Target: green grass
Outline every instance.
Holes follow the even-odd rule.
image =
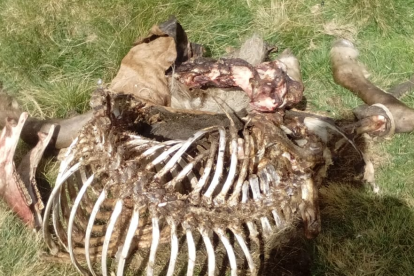
[[[18,0],[1,0],[0,5],[0,81],[8,92],[16,97],[23,108],[38,117],[65,117],[74,112],[83,112],[88,109],[88,99],[99,78],[108,83],[115,76],[122,58],[127,52],[136,38],[145,35],[152,25],[167,19],[172,13],[179,19],[192,41],[208,46],[212,55],[217,57],[224,53],[227,47],[238,47],[252,32],[258,32],[271,44],[277,45],[280,49],[291,48],[300,60],[309,109],[336,118],[350,117],[351,112],[361,101],[333,82],[329,61],[330,46],[335,37],[344,37],[353,41],[361,52],[360,59],[367,67],[373,82],[384,88],[408,79],[413,74],[414,54],[414,0],[353,0],[323,1],[302,0],[296,1],[248,0],[244,1],[228,0],[224,1],[214,0],[201,1],[187,0],[162,1],[142,0],[93,1],[45,0],[32,1]],[[411,134],[398,134],[390,141],[374,140],[373,154],[377,183],[382,189],[381,195],[376,195],[347,178],[339,181],[335,169],[321,191],[322,231],[318,238],[308,243],[307,248],[313,259],[312,271],[314,275],[414,275],[414,172],[414,140]],[[74,270],[66,266],[50,265],[41,261],[38,249],[44,249],[36,235],[27,230],[2,206],[0,224],[0,275],[75,275]],[[414,97],[412,93],[402,99],[410,106],[414,106]]]
[[[78,275],[70,264],[60,265],[54,264],[42,260],[41,255],[42,253],[43,243],[40,233],[36,233],[27,229],[9,210],[8,212],[4,203],[0,202],[0,239],[1,243],[0,264],[0,276],[20,276],[43,275],[65,275],[70,276]]]

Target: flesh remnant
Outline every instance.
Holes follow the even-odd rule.
[[[254,67],[247,62],[241,59],[223,59],[215,60],[200,58],[183,63],[175,69],[174,77],[189,88],[195,88],[218,87],[223,88],[238,87],[245,91],[250,99],[250,104],[253,110],[264,112],[271,112],[281,108],[291,107],[295,104],[301,101],[303,93],[303,87],[302,83],[291,79],[287,74],[285,65],[281,62],[277,60],[270,62],[264,62]]]
[[[37,166],[41,159],[45,150],[51,139],[54,131],[54,125],[51,126],[48,134],[38,133],[38,144],[30,151],[26,155],[22,160],[17,170],[13,159],[17,144],[18,144],[21,132],[28,117],[28,113],[22,113],[17,122],[13,119],[6,118],[6,124],[0,136],[0,195],[17,215],[21,218],[26,225],[35,228],[40,228],[42,222],[41,211],[44,207],[40,193],[35,179]]]

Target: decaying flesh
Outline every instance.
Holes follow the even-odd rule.
[[[131,99],[122,98],[123,114],[117,113],[118,100],[103,90],[102,105],[96,108],[94,119],[86,125],[72,145],[61,165],[56,184],[45,211],[44,237],[52,253],[56,254],[62,249],[67,250],[73,262],[80,272],[107,275],[112,268],[118,275],[123,275],[126,266],[137,254],[147,260],[140,265],[146,268],[147,275],[159,274],[167,253],[168,264],[167,275],[172,275],[187,262],[187,275],[193,275],[195,266],[207,262],[209,275],[214,275],[218,269],[225,269],[218,266],[219,260],[228,258],[231,275],[235,275],[246,261],[251,274],[257,274],[261,261],[256,258],[266,240],[279,231],[292,226],[301,218],[304,222],[306,235],[313,238],[320,230],[320,221],[317,197],[318,175],[326,170],[323,164],[330,164],[329,151],[318,136],[308,131],[304,124],[298,124],[291,130],[289,125],[283,126],[283,117],[275,112],[271,121],[269,115],[256,113],[246,122],[239,132],[231,121],[226,127],[216,124],[201,127],[188,138],[181,140],[171,140],[160,137],[154,140],[141,135],[143,128],[151,127],[156,116],[150,106]],[[132,124],[130,117],[137,118]]]
[[[194,88],[190,89],[169,75],[168,78],[169,84],[169,88],[171,92],[171,107],[176,109],[195,110],[206,112],[221,113],[225,110],[230,113],[243,111],[249,108],[250,97],[238,87],[228,88],[209,87],[201,89]],[[241,59],[255,66],[265,61],[270,50],[266,46],[264,41],[258,35],[254,34],[251,38],[247,39],[241,46],[239,50],[236,50],[226,56],[226,58]]]
[[[54,130],[54,126],[51,127],[48,134],[38,133],[39,140],[38,144],[23,158],[17,170],[16,169],[13,159],[22,129],[28,117],[28,113],[22,113],[17,122],[13,119],[6,118],[6,124],[0,136],[0,195],[16,214],[30,227],[40,228],[42,222],[41,211],[43,208],[43,203],[35,179],[36,169],[51,138]]]
[[[267,45],[258,35],[254,35],[243,43],[240,49],[232,53],[225,59],[220,59],[217,63],[215,60],[203,58],[193,59],[174,68],[172,77],[168,78],[172,98],[171,106],[176,109],[198,110],[208,112],[223,113],[223,109],[229,112],[237,112],[247,109],[251,109],[268,112],[278,108],[288,107],[298,102],[302,98],[303,90],[298,60],[289,50],[285,50],[275,61],[265,63],[268,53],[275,48],[265,46]]]
[[[359,52],[352,43],[346,40],[338,40],[333,46],[331,53],[331,63],[335,82],[348,89],[361,99],[368,105],[377,105],[377,110],[383,109],[382,114],[377,114],[370,112],[367,116],[363,127],[379,132],[389,132],[394,124],[396,133],[405,132],[410,132],[414,130],[414,110],[403,103],[391,94],[384,91],[373,84],[365,77],[363,70],[357,59]],[[396,87],[395,90],[404,90],[406,87]],[[359,108],[356,113],[360,113],[363,109]],[[379,128],[377,130],[373,129],[375,125]],[[362,116],[357,115],[361,118]]]
[[[292,80],[286,73],[286,65],[278,60],[262,63],[254,67],[247,62],[241,59],[221,59],[217,61],[201,58],[181,64],[175,71],[173,76],[179,81],[189,88],[217,87],[224,88],[239,87],[246,93],[250,100],[250,104],[253,110],[264,112],[271,112],[279,108],[291,107],[302,99],[303,85],[299,82]]]

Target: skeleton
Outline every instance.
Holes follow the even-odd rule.
[[[5,192],[11,175],[30,176],[24,185],[18,181],[12,185],[35,199],[15,206],[30,205],[32,212],[39,214],[40,204],[32,205],[39,197],[34,189],[34,172],[39,158],[34,159],[30,166],[30,173],[15,171],[11,161],[20,131],[23,139],[34,143],[33,131],[48,130],[47,140],[41,137],[39,146],[34,155],[40,157],[50,138],[54,140],[55,148],[67,147],[69,139],[67,133],[77,137],[68,149],[44,214],[43,227],[44,238],[52,254],[60,256],[67,251],[73,263],[82,274],[107,275],[112,268],[121,276],[135,257],[145,258],[139,265],[146,268],[147,275],[160,274],[159,264],[168,263],[165,274],[172,275],[187,265],[187,275],[194,274],[199,264],[208,263],[208,274],[213,276],[220,267],[216,264],[225,259],[229,262],[231,275],[236,275],[245,262],[251,274],[259,273],[262,261],[258,256],[265,253],[262,247],[276,234],[303,221],[306,237],[315,237],[320,230],[317,189],[331,161],[329,130],[345,135],[326,118],[282,109],[299,101],[303,90],[298,61],[287,51],[275,61],[262,64],[265,48],[260,41],[262,51],[257,54],[262,58],[245,61],[230,59],[219,62],[203,62],[203,67],[208,69],[200,74],[199,64],[181,59],[168,81],[171,93],[171,108],[156,106],[130,96],[115,96],[110,91],[99,89],[92,102],[95,110],[68,120],[39,120],[31,118],[22,126],[28,115],[23,115],[17,125],[7,123],[1,138],[0,149],[9,153],[1,161],[9,166],[0,175],[2,196],[8,199],[16,190]],[[376,90],[370,97],[348,84],[348,80],[354,78],[372,88],[371,84],[355,69],[350,76],[348,68],[358,68],[353,54],[350,62],[347,51],[338,51],[342,47],[357,51],[346,42],[335,44],[331,54],[335,80],[363,98],[369,105],[385,92]],[[404,108],[395,100],[382,102],[380,114],[377,107],[356,123],[344,128],[347,132],[357,134],[368,132],[378,135],[389,133],[395,123],[392,114]],[[180,133],[172,133],[168,117],[183,121]],[[212,82],[221,89],[189,91],[188,87],[201,87]],[[198,116],[198,110],[217,119],[211,123]],[[186,119],[196,121],[195,128],[186,127]],[[169,103],[170,99],[164,93],[159,101]],[[56,132],[52,123],[60,124],[60,130]],[[411,128],[396,127],[397,133]],[[187,113],[173,108],[190,109]],[[27,209],[23,218],[31,223],[33,218],[26,219]],[[267,72],[274,73],[268,81]],[[151,96],[146,89],[144,98]],[[226,66],[232,69],[226,74]]]
[[[98,271],[92,262],[99,260],[101,275],[108,275],[108,256],[117,257],[116,275],[123,275],[125,263],[133,249],[147,255],[148,261],[146,268],[147,276],[161,273],[155,270],[157,248],[163,252],[171,248],[167,275],[174,275],[179,249],[183,247],[182,235],[186,237],[186,252],[179,252],[188,256],[187,275],[193,275],[197,263],[196,240],[202,240],[207,251],[208,275],[214,275],[217,268],[217,237],[225,251],[230,265],[231,275],[236,275],[245,260],[252,275],[258,272],[258,260],[253,257],[264,243],[275,233],[293,225],[299,217],[304,221],[306,236],[313,237],[320,231],[320,221],[317,200],[317,183],[326,169],[323,165],[331,163],[329,151],[319,137],[309,132],[304,124],[295,124],[300,131],[283,126],[282,113],[273,113],[271,117],[253,113],[239,134],[233,122],[229,127],[214,125],[197,131],[186,140],[153,140],[128,131],[150,124],[158,109],[132,100],[124,100],[121,104],[104,92],[101,106],[96,110],[94,119],[86,125],[69,149],[60,169],[56,184],[45,211],[43,230],[44,237],[52,253],[58,254],[58,248],[51,236],[49,222],[53,224],[53,231],[59,242],[69,253],[72,261],[81,273],[95,275]],[[296,141],[307,139],[306,145],[299,146],[285,134],[282,128],[291,133],[296,130]],[[133,127],[129,120],[132,116],[138,118]],[[86,259],[87,267],[78,263],[81,258]],[[123,111],[117,110],[119,104]]]
[[[116,97],[106,90],[94,95],[95,115],[71,146],[61,166],[57,181],[45,211],[43,233],[52,254],[58,254],[62,248],[68,252],[72,261],[80,272],[107,275],[110,269],[123,276],[126,264],[137,255],[148,260],[140,265],[146,267],[147,275],[160,274],[157,263],[168,263],[167,275],[172,275],[187,265],[187,275],[194,275],[196,265],[208,263],[208,275],[215,275],[218,263],[224,258],[228,259],[231,275],[236,275],[246,262],[251,274],[256,275],[263,263],[258,256],[265,255],[264,246],[274,235],[303,221],[306,237],[313,238],[320,232],[320,222],[317,190],[331,162],[331,151],[327,148],[328,132],[319,130],[331,124],[320,118],[278,108],[294,104],[300,99],[303,90],[297,68],[287,69],[281,61],[255,66],[259,72],[246,62],[227,60],[220,64],[202,61],[185,63],[174,72],[176,78],[193,87],[214,81],[218,87],[242,87],[246,92],[235,90],[232,95],[248,95],[249,99],[242,108],[252,108],[241,122],[229,114],[208,124],[203,116],[193,111],[187,113],[169,108],[146,104],[134,98]],[[257,75],[257,83],[264,79],[259,74],[266,75],[265,66],[278,75],[272,89],[263,89],[259,86],[243,87],[243,76]],[[167,130],[172,127],[169,117],[182,126],[179,134]],[[294,57],[286,53],[282,57],[294,64],[298,64]],[[256,88],[264,100],[257,101],[253,95]],[[169,252],[169,258],[157,257],[157,252]],[[278,101],[268,103],[266,97],[273,98],[274,92]],[[185,129],[189,122],[195,122],[196,128]],[[204,249],[199,247],[199,243],[204,243]],[[271,114],[258,111],[273,111]],[[220,118],[219,114],[209,116]],[[291,80],[291,76],[300,81]]]
[[[118,275],[123,275],[126,263],[136,254],[147,256],[146,273],[150,275],[161,273],[155,263],[165,262],[165,258],[157,258],[157,252],[170,251],[167,275],[174,275],[181,265],[177,260],[187,255],[187,275],[193,275],[197,264],[208,262],[208,274],[214,276],[219,259],[228,258],[231,274],[236,275],[246,261],[251,274],[258,274],[261,263],[259,256],[264,254],[263,246],[274,234],[294,225],[301,219],[304,223],[306,236],[313,237],[320,232],[320,221],[317,200],[317,188],[330,162],[330,152],[320,138],[307,128],[305,121],[298,122],[300,116],[286,116],[282,107],[293,104],[301,99],[303,88],[300,82],[291,79],[284,64],[279,61],[259,64],[254,68],[247,61],[230,59],[222,63],[204,61],[182,63],[173,74],[173,78],[190,80],[197,87],[206,85],[199,80],[216,81],[216,86],[239,90],[230,91],[235,97],[250,98],[240,106],[234,106],[226,116],[214,113],[209,116],[222,119],[209,122],[195,111],[184,112],[143,103],[135,97],[116,96],[105,90],[96,94],[91,101],[95,110],[94,117],[84,128],[69,149],[60,169],[56,184],[45,210],[43,233],[52,254],[58,254],[62,248],[68,252],[72,261],[80,272],[107,275],[112,266]],[[180,133],[171,133],[170,118],[182,125]],[[253,74],[255,80],[252,86],[244,85]],[[242,120],[233,115],[234,109],[246,117]],[[206,68],[208,72],[194,77],[200,70],[200,66]],[[205,244],[205,254],[197,245],[200,241]],[[212,97],[207,101],[216,101],[222,112],[226,109]],[[188,124],[195,121],[194,128],[185,129]],[[110,257],[116,258],[116,264],[110,264]],[[208,74],[218,68],[217,74]],[[120,87],[114,81],[111,87]],[[272,113],[263,113],[255,111],[272,111]],[[172,90],[173,99],[177,92]],[[86,265],[80,264],[85,259]]]

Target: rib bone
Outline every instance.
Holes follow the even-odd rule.
[[[102,267],[102,275],[107,276],[107,261],[106,263],[109,244],[111,239],[112,233],[119,216],[121,213],[123,204],[121,199],[119,199],[116,204],[113,212],[110,219],[105,236],[105,238],[102,251],[102,259],[101,263]]]
[[[223,257],[229,260],[231,275],[236,275],[246,261],[251,274],[257,274],[258,261],[253,258],[254,254],[275,233],[294,224],[299,217],[304,219],[306,231],[313,235],[318,231],[319,215],[317,206],[316,185],[311,178],[313,169],[321,167],[326,162],[321,151],[309,156],[311,143],[305,143],[302,148],[293,143],[280,126],[283,119],[282,114],[251,114],[243,127],[237,129],[231,121],[228,126],[214,125],[195,130],[192,136],[183,140],[165,139],[156,140],[140,135],[131,134],[127,124],[121,124],[123,118],[110,115],[112,106],[121,104],[134,106],[126,109],[126,117],[133,116],[149,126],[154,114],[146,118],[148,107],[131,98],[126,103],[102,90],[103,98],[111,100],[81,132],[62,162],[57,181],[45,210],[44,237],[53,254],[59,251],[47,227],[51,219],[61,249],[68,251],[75,266],[83,273],[109,275],[109,258],[119,258],[115,274],[122,276],[128,269],[126,260],[138,255],[146,261],[139,267],[146,268],[146,275],[155,275],[161,272],[155,264],[168,255],[169,260],[164,260],[167,275],[175,275],[178,269],[183,269],[182,257],[187,258],[187,275],[194,275],[196,265],[204,260],[208,265],[208,274],[213,275],[221,268],[217,265]],[[298,127],[303,129],[304,139],[320,140],[302,122]],[[80,261],[86,259],[87,267],[82,267]],[[184,254],[179,254],[179,249],[189,251]],[[187,247],[180,238],[185,236]],[[230,241],[234,238],[237,242],[236,246]],[[197,249],[206,252],[198,254]]]

